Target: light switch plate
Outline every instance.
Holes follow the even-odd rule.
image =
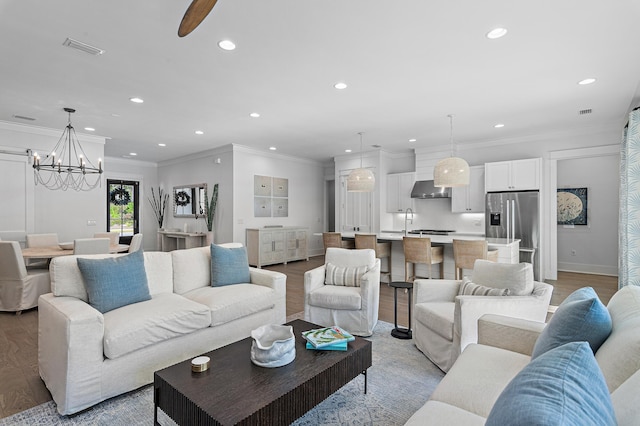
[[[96,220],[87,220],[87,226],[96,226]]]

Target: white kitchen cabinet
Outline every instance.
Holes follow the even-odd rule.
[[[534,158],[528,159],[498,162],[488,163],[485,164],[485,192],[503,191],[540,190],[541,174],[541,158]]]
[[[259,268],[265,265],[281,263],[285,264],[289,261],[304,259],[308,260],[307,240],[308,236],[308,232],[307,228],[295,227],[280,227],[278,228],[249,228],[246,230],[248,263]]]
[[[405,212],[408,207],[413,209],[414,205],[413,200],[411,197],[411,193],[415,180],[415,172],[410,172],[404,173],[387,174],[387,207],[386,211],[389,213],[398,213]]]
[[[452,187],[452,194],[451,211],[455,213],[485,213],[485,166],[470,166],[470,182],[468,186],[456,187]]]

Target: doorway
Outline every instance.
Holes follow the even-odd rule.
[[[118,232],[120,236],[119,241],[123,244],[130,244],[132,236],[139,232],[139,182],[135,181],[119,180],[107,179],[107,232]]]
[[[335,232],[335,180],[326,180],[326,202],[327,232]]]

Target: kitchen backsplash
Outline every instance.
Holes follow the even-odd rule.
[[[415,203],[413,223],[408,222],[407,229],[447,229],[462,233],[484,234],[484,225],[485,215],[481,213],[451,213],[451,199],[431,200],[422,200],[416,199]],[[404,229],[405,217],[405,213],[387,213],[392,216],[392,230],[400,231]],[[383,225],[382,227],[385,231],[387,227]]]

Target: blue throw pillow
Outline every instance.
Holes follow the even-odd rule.
[[[585,287],[575,291],[562,302],[536,341],[532,353],[532,360],[549,350],[570,342],[585,341],[589,343],[594,354],[612,332],[612,321],[608,310],[602,303],[592,287]]]
[[[609,392],[604,378],[589,345],[585,342],[573,342],[548,351],[534,360],[515,376],[499,396],[486,421],[485,426],[538,425],[552,426],[557,425],[595,425],[600,426],[617,425]]]
[[[245,247],[232,248],[222,247],[215,244],[211,244],[211,286],[222,286],[241,283],[250,283],[250,276],[247,253]]]
[[[149,291],[144,263],[144,257],[141,250],[124,256],[99,259],[77,258],[77,263],[83,278],[88,296],[89,304],[102,313],[127,305],[151,299]]]

